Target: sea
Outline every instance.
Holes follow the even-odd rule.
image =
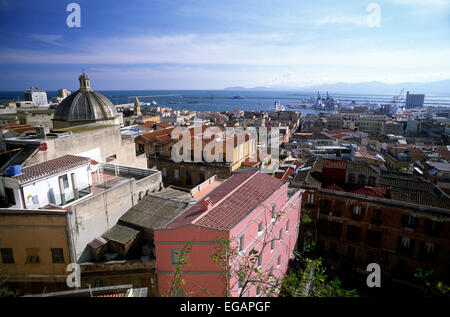
[[[148,103],[154,101],[160,106],[169,107],[175,110],[181,110],[185,109],[193,111],[232,111],[239,109],[246,111],[251,111],[270,110],[276,101],[285,106],[287,110],[293,109],[287,106],[296,106],[305,105],[305,100],[317,97],[317,92],[285,91],[221,90],[117,90],[103,91],[99,90],[98,92],[104,95],[115,105],[132,103],[137,96],[141,102]],[[328,94],[333,98],[345,103],[349,103],[353,101],[357,103],[388,103],[392,101],[393,94],[353,94],[334,92]],[[438,106],[450,106],[450,95],[426,95],[425,100],[425,106],[429,105]],[[23,91],[0,91],[0,102],[23,100]],[[303,109],[295,109],[303,114],[325,112],[321,110]],[[57,91],[47,91],[47,96],[49,100],[57,95]],[[327,92],[320,92],[322,98]]]

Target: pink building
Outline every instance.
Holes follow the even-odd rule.
[[[217,238],[222,237],[231,240],[243,258],[253,249],[260,253],[257,266],[262,275],[270,271],[277,277],[281,277],[286,271],[298,238],[298,229],[300,214],[302,191],[292,191],[286,182],[258,171],[237,174],[222,183],[191,207],[175,218],[163,227],[154,229],[159,295],[163,295],[167,290],[173,277],[173,271],[181,248],[188,242],[192,242],[192,252],[186,261],[190,264],[183,269],[183,277],[185,284],[171,295],[188,296],[224,296],[226,292],[224,279],[219,266],[212,260],[211,256],[217,248]],[[242,292],[244,296],[259,296],[264,294],[259,286],[252,284],[243,291],[236,277],[232,277],[228,291],[233,296],[237,296]],[[235,265],[238,260],[230,265]]]

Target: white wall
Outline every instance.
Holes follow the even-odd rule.
[[[59,176],[67,175],[69,187],[64,190],[66,202],[67,201],[74,198],[73,187],[71,178],[71,174],[75,172],[78,191],[85,188],[92,184],[90,172],[88,169],[90,163],[82,166],[56,174],[50,176],[36,181],[23,186],[24,195],[26,208],[40,208],[51,203],[50,198],[50,193],[52,189],[55,203],[59,205],[61,204],[61,195],[59,183]],[[31,197],[38,196],[38,204],[36,204]]]

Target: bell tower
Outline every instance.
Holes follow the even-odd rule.
[[[90,87],[90,79],[88,75],[83,72],[83,74],[79,76],[80,90],[93,90]]]
[[[134,102],[134,114],[135,116],[140,117],[142,116],[141,111],[139,100],[136,96]]]

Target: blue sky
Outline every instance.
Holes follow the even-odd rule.
[[[274,87],[283,86],[298,87],[316,84],[341,82],[380,81],[390,83],[444,80],[450,78],[450,0],[375,0],[371,1],[351,0],[342,1],[320,0],[310,1],[290,0],[221,0],[128,0],[71,0],[0,0],[0,90],[21,90],[32,85],[51,90],[62,88],[78,89],[77,76],[84,68],[90,76],[93,88],[100,90],[129,89],[220,89],[230,86],[267,86]],[[70,2],[79,3],[81,10],[81,28],[69,28],[66,24],[67,15],[66,8]],[[370,3],[376,3],[381,10],[381,27],[370,27],[366,20],[371,13],[366,10]]]

